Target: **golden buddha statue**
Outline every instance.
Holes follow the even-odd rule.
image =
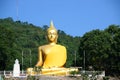
[[[49,42],[50,43],[39,47],[38,50],[38,58],[39,56],[37,64],[34,66],[38,67],[42,67],[42,71],[41,74],[48,75],[66,75],[67,72],[77,70],[77,69],[64,68],[64,66],[66,62],[67,57],[66,48],[64,46],[57,44],[56,45],[58,36],[57,31],[54,26],[52,21],[50,25],[50,26],[47,30],[47,38]],[[28,75],[29,73],[30,75],[31,71],[33,72],[31,73],[34,74],[34,72],[32,71],[33,70],[33,68],[28,68],[27,73],[28,71]]]
[[[42,66],[44,68],[61,67],[63,67],[64,63],[65,64],[67,56],[66,53],[66,48],[63,46],[56,44],[58,36],[57,33],[57,31],[54,27],[52,21],[51,24],[47,31],[47,37],[49,41],[49,44],[41,46],[40,46],[38,51],[39,53],[39,57],[37,65],[36,63],[37,68],[38,66]]]

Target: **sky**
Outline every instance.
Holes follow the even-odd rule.
[[[12,17],[14,21],[19,20],[23,22],[26,22],[31,23],[34,25],[42,27],[45,25],[50,25],[50,21],[52,20],[56,28],[63,31],[67,34],[73,36],[82,36],[87,32],[97,29],[103,30],[107,28],[108,28],[108,26],[113,24],[118,25],[120,25],[120,0],[0,0],[0,18],[4,19],[2,18]]]

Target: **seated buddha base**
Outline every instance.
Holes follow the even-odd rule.
[[[29,75],[33,75],[33,76],[37,74],[44,75],[51,75],[54,76],[52,75],[56,76],[60,76],[64,75],[65,76],[70,74],[70,72],[75,71],[77,72],[79,70],[76,68],[66,68],[62,67],[64,68],[42,68],[41,71],[37,72],[32,69],[34,68],[28,68],[27,73]]]

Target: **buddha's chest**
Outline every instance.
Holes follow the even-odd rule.
[[[56,46],[58,45],[54,46],[50,47],[51,46],[46,47],[46,45],[43,49],[42,47],[42,53],[44,58],[43,59],[44,63],[43,66],[46,67],[52,67],[57,66],[58,67],[63,66],[66,61],[66,49],[61,46]]]
[[[56,47],[46,47],[42,50],[44,55],[46,56],[52,54],[56,54],[60,52],[60,49]]]

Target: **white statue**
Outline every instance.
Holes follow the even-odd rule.
[[[16,59],[15,62],[13,69],[13,77],[19,77],[20,75],[20,65],[18,59]]]

